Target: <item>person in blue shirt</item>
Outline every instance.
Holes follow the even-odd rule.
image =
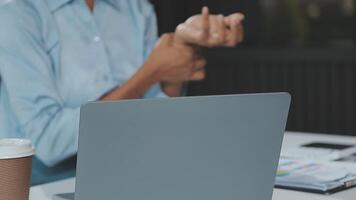
[[[215,46],[224,45],[226,41],[221,35],[231,32],[228,46],[235,46],[240,40],[242,32],[222,24],[231,25],[231,20],[218,17],[212,19],[205,7],[203,17],[197,17],[189,22],[181,25],[180,31],[183,36],[188,32],[187,37],[178,37],[176,33],[165,34],[158,39],[156,19],[153,6],[146,0],[0,0],[0,138],[9,137],[30,138],[36,147],[36,157],[34,161],[33,180],[35,184],[57,179],[53,174],[60,174],[59,171],[63,170],[61,177],[73,175],[73,170],[69,173],[67,167],[58,164],[76,155],[77,148],[80,106],[89,101],[112,100],[177,96],[181,93],[183,82],[201,80],[205,77],[204,67],[206,62],[198,53],[197,46]],[[218,28],[214,37],[222,39],[212,44],[204,41],[211,41],[210,35],[205,33],[210,30],[209,26]],[[201,40],[194,44],[198,36]],[[239,27],[236,21],[234,26]],[[196,26],[201,22],[202,26]]]

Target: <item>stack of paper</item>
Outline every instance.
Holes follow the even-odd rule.
[[[281,159],[280,162],[276,178],[276,187],[299,190],[322,193],[332,193],[344,189],[352,187],[356,185],[356,165],[341,165],[335,162],[316,162],[304,160],[295,160]]]

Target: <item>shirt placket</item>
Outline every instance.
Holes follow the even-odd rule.
[[[94,49],[96,54],[95,58],[88,58],[91,59],[95,59],[96,65],[101,65],[96,67],[98,71],[96,73],[96,81],[104,85],[108,85],[112,84],[113,80],[111,74],[112,74],[112,70],[110,66],[109,60],[105,45],[97,25],[93,13],[88,9],[84,0],[78,2],[76,6],[76,10],[80,16],[81,20],[83,23],[83,27],[82,27],[87,35],[90,44],[90,48]]]

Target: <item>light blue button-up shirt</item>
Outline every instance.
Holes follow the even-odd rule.
[[[80,106],[89,101],[95,101],[103,95],[129,79],[143,63],[157,40],[157,30],[155,15],[152,5],[146,0],[96,0],[95,10],[92,14],[83,0],[0,0],[0,73],[1,77],[0,90],[0,138],[7,137],[21,137],[31,139],[37,149],[37,157],[47,165],[52,166],[61,161],[76,154],[77,149]],[[146,97],[165,97],[158,84],[146,93]]]

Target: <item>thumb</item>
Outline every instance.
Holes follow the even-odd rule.
[[[174,40],[174,34],[168,33],[164,34],[160,37],[158,44],[158,45],[162,45],[167,46],[172,45]]]

